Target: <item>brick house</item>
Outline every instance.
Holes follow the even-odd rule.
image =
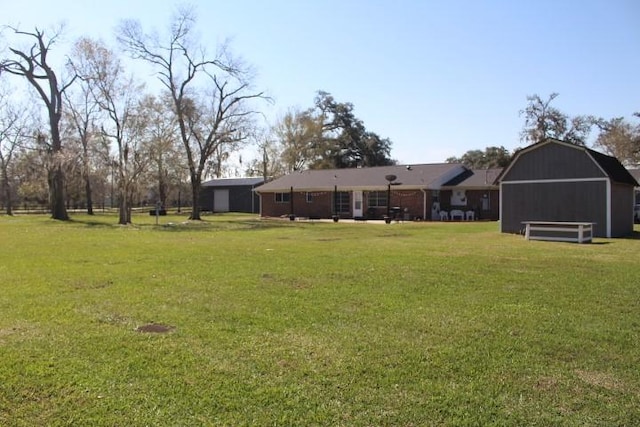
[[[260,197],[261,217],[291,216],[313,218],[330,218],[334,215],[344,218],[380,219],[387,215],[415,220],[419,219],[436,220],[442,219],[441,212],[475,212],[472,217],[497,220],[499,213],[499,202],[498,187],[493,183],[500,170],[471,170],[460,164],[441,163],[437,164],[400,165],[363,168],[297,171],[261,185],[254,190]]]

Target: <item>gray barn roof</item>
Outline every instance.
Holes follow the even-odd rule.
[[[514,154],[510,163],[496,178],[496,184],[502,179],[516,162],[522,153],[529,152],[547,144],[561,144],[584,152],[593,159],[593,160],[609,178],[616,182],[636,186],[640,185],[627,169],[620,162],[617,158],[604,154],[586,147],[570,143],[553,138],[549,138],[521,149]]]
[[[244,186],[255,186],[260,184],[264,182],[263,178],[250,177],[248,178],[227,178],[215,179],[204,182],[202,184],[203,187],[221,187]]]
[[[382,190],[387,188],[388,182],[385,177],[389,175],[396,175],[394,189],[438,189],[445,183],[466,170],[461,164],[455,164],[443,163],[438,164],[398,165],[361,168],[309,170],[295,172],[259,186],[255,191],[262,192],[283,192],[288,191],[292,188],[298,191],[308,191],[333,190],[336,185],[339,190]]]
[[[640,182],[640,168],[631,168],[633,169],[628,169],[629,172],[639,184]],[[638,185],[639,187],[640,185],[640,184]]]

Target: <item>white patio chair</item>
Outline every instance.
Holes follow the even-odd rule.
[[[464,212],[460,210],[452,210],[450,213],[450,219],[453,220],[457,219],[462,220],[464,220]]]

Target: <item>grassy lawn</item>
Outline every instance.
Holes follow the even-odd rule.
[[[72,222],[60,223],[41,216],[0,217],[0,426],[236,426],[240,425],[283,426],[562,425],[640,425],[640,240],[636,239],[598,239],[587,245],[526,241],[520,236],[499,234],[497,223],[409,223],[392,225],[261,221],[252,216],[208,216],[201,224],[185,223],[185,217],[161,217],[159,227],[149,215],[134,217],[134,226],[117,226],[114,215],[74,215]],[[135,328],[154,323],[172,327],[168,333],[142,333]]]

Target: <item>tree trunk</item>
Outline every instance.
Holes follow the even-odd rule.
[[[4,195],[5,193],[6,213],[7,215],[11,216],[13,215],[12,208],[11,186],[10,186],[8,178],[8,174],[4,171],[3,170],[3,175],[2,184]]]
[[[197,178],[192,176],[191,180],[192,194],[192,212],[190,218],[192,220],[201,220],[200,211],[200,180]]]
[[[158,189],[159,195],[159,199],[162,209],[166,208],[167,196],[167,188],[168,186],[166,177],[165,173],[161,170],[158,177],[159,179]]]
[[[121,194],[119,199],[118,202],[118,224],[122,225],[126,225],[128,224],[127,219],[127,203],[125,199]]]
[[[127,186],[124,181],[124,177],[120,176],[118,184],[118,196],[119,218],[118,224],[123,225],[128,225],[131,221],[130,204],[129,194]]]
[[[53,170],[50,173],[49,186],[50,206],[52,219],[67,221],[69,218],[65,204],[65,198],[64,183],[65,185],[64,173],[61,166],[55,166]]]
[[[87,208],[87,215],[93,215],[93,211],[92,190],[90,176],[89,168],[88,155],[87,143],[83,141],[83,154],[84,168],[85,188]]]
[[[93,213],[92,190],[91,186],[90,177],[86,175],[85,180],[85,190],[86,194],[87,210],[87,214],[89,215],[93,215]]]

